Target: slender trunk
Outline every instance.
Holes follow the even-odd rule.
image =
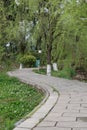
[[[48,48],[47,51],[47,64],[51,64],[51,48]]]
[[[51,76],[51,64],[47,64],[47,76]]]
[[[48,46],[47,44],[47,75],[50,76],[51,76],[51,54],[52,48],[50,43]]]

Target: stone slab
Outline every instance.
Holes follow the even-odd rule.
[[[56,122],[52,122],[48,121],[46,122],[45,121],[41,122],[38,126],[39,127],[52,127],[56,125]]]
[[[57,127],[62,127],[67,128],[65,127],[70,128],[87,128],[87,123],[81,122],[58,122],[57,125]]]
[[[52,127],[39,127],[41,128],[38,127],[33,129],[34,130],[71,130],[71,128],[64,128]]]
[[[60,117],[56,118],[52,117],[54,118],[45,118],[44,121],[56,121],[54,122],[63,121],[76,121],[76,117]]]
[[[19,125],[16,127],[21,128],[30,128],[30,129],[34,127],[39,121],[36,117],[36,119],[32,118],[30,119],[28,119],[23,122]]]
[[[14,128],[14,130],[30,130],[32,129],[22,128]]]
[[[87,130],[87,128],[73,128],[73,130]]]
[[[87,113],[79,113],[71,112],[67,112],[63,114],[63,116],[76,117],[87,117]]]

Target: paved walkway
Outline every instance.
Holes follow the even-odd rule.
[[[46,93],[46,97],[43,102],[39,105],[36,112],[30,117],[22,122],[19,122],[19,123],[14,130],[87,130],[87,83],[83,83],[75,80],[69,80],[52,77],[37,74],[33,73],[30,69],[23,69],[21,70],[17,70],[8,74],[15,76],[22,80],[24,82],[26,82],[37,86],[42,89],[44,88],[44,90]]]

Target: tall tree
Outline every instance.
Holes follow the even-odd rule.
[[[54,40],[53,36],[55,32],[55,28],[56,26],[57,20],[60,16],[60,10],[58,9],[61,9],[60,4],[61,4],[60,0],[59,1],[55,0],[54,1],[48,0],[42,0],[44,1],[39,1],[38,4],[37,15],[38,15],[36,27],[37,27],[36,31],[38,32],[37,35],[37,39],[39,39],[39,41],[41,44],[42,47],[43,45],[46,47],[44,47],[46,51],[47,57],[47,75],[51,75],[51,64],[52,58],[51,54],[52,50],[52,45]],[[59,12],[56,11],[58,10]]]
[[[74,1],[64,1],[62,6],[63,10],[60,21],[58,21],[57,26],[59,26],[60,29],[60,36],[55,38],[55,42],[56,48],[54,50],[56,53],[57,51],[58,63],[61,59],[64,65],[65,63],[65,66],[69,67],[69,66],[73,67],[74,66],[75,68],[80,66],[84,66],[86,70],[86,65],[80,65],[84,63],[86,64],[87,63],[86,58],[87,60],[86,52],[87,54],[87,43],[86,45],[87,37],[87,14],[86,16],[87,8],[87,2],[85,1],[79,0],[81,1],[72,0]],[[57,27],[56,30],[56,36],[59,34],[59,30]],[[57,42],[58,40],[58,44]],[[82,62],[83,61],[85,62]]]

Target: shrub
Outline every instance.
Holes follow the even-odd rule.
[[[19,62],[23,64],[25,66],[30,67],[34,67],[36,60],[36,58],[32,55],[25,55],[19,58]]]

